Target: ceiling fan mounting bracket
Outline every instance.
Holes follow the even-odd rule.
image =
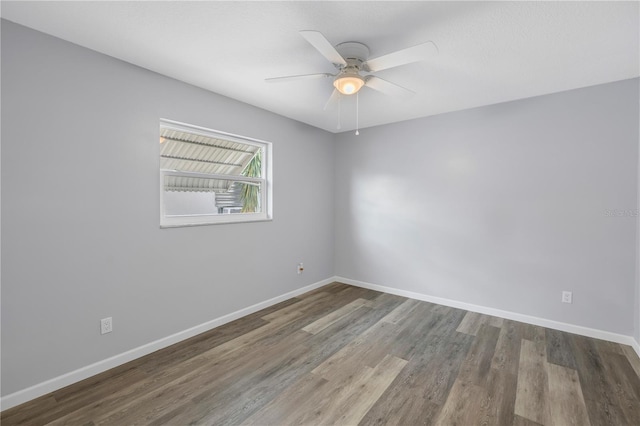
[[[369,48],[365,45],[361,43],[357,42],[346,42],[338,44],[334,47],[342,57],[346,60],[349,65],[357,63],[359,65],[365,62],[368,58],[370,53]]]

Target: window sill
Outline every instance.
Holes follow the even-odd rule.
[[[200,216],[201,220],[193,220],[197,217],[179,217],[161,218],[160,228],[162,229],[184,227],[231,224],[238,223],[269,222],[273,220],[273,218],[262,215],[258,215],[261,217],[255,217],[251,218],[247,217],[222,217],[218,220],[212,220],[212,217],[204,216]]]

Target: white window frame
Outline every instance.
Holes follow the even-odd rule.
[[[272,143],[265,141],[174,121],[161,118],[159,129],[163,128],[205,136],[259,147],[262,151],[262,178],[256,178],[237,175],[197,173],[193,172],[160,169],[160,155],[158,151],[160,203],[160,228],[167,228],[204,225],[268,221],[272,221]],[[255,183],[261,185],[261,212],[255,213],[222,214],[210,215],[205,214],[183,215],[166,215],[165,211],[164,196],[165,176],[183,176],[218,179]]]

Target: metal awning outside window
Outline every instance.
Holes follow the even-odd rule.
[[[259,146],[247,144],[164,128],[160,128],[160,135],[161,148],[160,155],[160,169],[168,170],[216,175],[229,175],[231,179],[211,179],[198,177],[178,176],[169,176],[164,183],[164,190],[169,191],[210,192],[223,193],[233,190],[234,181],[231,176],[241,176],[247,165],[260,149]]]

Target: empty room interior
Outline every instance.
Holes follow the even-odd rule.
[[[234,425],[640,425],[640,152],[640,2],[216,2],[1,2],[1,421],[3,425]]]

